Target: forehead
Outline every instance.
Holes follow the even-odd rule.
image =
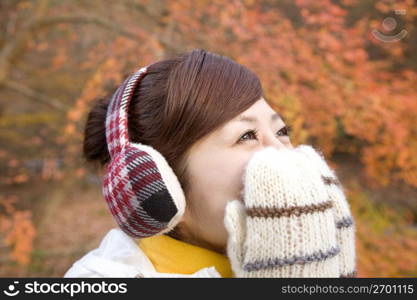
[[[262,96],[259,100],[254,103],[254,104],[244,111],[231,120],[232,121],[236,121],[252,119],[254,118],[259,119],[259,121],[265,120],[269,121],[271,115],[273,114],[277,115],[274,119],[278,118],[282,118],[281,117],[271,106]]]
[[[242,122],[240,121],[251,122],[260,122],[265,121],[269,122],[272,117],[272,120],[282,119],[280,115],[274,110],[266,100],[262,97],[250,107],[238,115],[229,122],[225,123]]]
[[[217,130],[212,135],[222,135],[230,133],[232,131],[243,126],[254,126],[261,123],[269,124],[273,122],[274,123],[284,123],[282,116],[274,110],[271,107],[265,99],[261,98],[260,100],[255,103],[250,107],[234,118],[224,124]]]
[[[285,124],[280,114],[273,110],[269,104],[262,98],[250,107],[229,121],[223,124],[218,128],[196,142],[188,151],[193,152],[197,152],[202,150],[211,152],[218,150],[226,144],[230,144],[232,138],[239,134],[244,129],[245,129],[257,126],[262,123],[267,126],[279,124],[281,126]]]

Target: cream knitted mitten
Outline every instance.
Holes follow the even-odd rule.
[[[311,146],[301,145],[296,148],[296,150],[302,150],[316,166],[319,169],[328,192],[329,198],[334,203],[333,210],[335,216],[336,228],[336,236],[337,242],[341,249],[339,256],[340,277],[357,277],[356,262],[355,237],[355,224],[350,211],[349,205],[344,194],[343,187],[340,182],[334,171],[328,166],[322,153],[315,151]]]
[[[339,229],[348,227],[348,207],[343,203],[342,192],[338,192],[323,179],[322,172],[327,175],[335,175],[322,168],[320,157],[310,146],[304,145],[292,150],[269,147],[255,153],[246,166],[244,177],[243,201],[233,200],[227,204],[225,214],[225,225],[229,234],[227,252],[236,277],[338,277],[354,269],[354,247],[351,240],[352,234]],[[341,262],[339,255],[342,245],[344,249]]]

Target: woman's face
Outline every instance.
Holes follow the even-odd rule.
[[[225,253],[228,235],[223,222],[225,207],[228,201],[240,198],[240,193],[243,188],[242,176],[246,164],[254,152],[268,146],[293,148],[289,138],[286,134],[285,124],[278,114],[271,108],[263,97],[248,109],[193,145],[188,152],[187,167],[187,177],[189,181],[189,188],[186,192],[187,206],[182,221],[183,228],[187,241],[221,253]]]

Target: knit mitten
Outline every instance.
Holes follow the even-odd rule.
[[[224,223],[229,235],[227,245],[227,253],[236,277],[339,277],[339,255],[340,250],[336,238],[336,229],[333,209],[334,201],[329,199],[328,190],[318,169],[303,152],[306,148],[301,148],[297,151],[290,149],[276,149],[271,146],[254,153],[246,166],[243,178],[244,185],[242,199],[230,201],[226,206]]]
[[[311,146],[305,145],[300,145],[295,149],[302,152],[313,162],[320,173],[327,190],[330,200],[334,202],[333,211],[335,216],[336,234],[337,242],[340,247],[341,251],[339,255],[339,259],[340,277],[357,277],[356,264],[355,235],[355,226],[353,218],[341,184],[335,172],[328,166],[322,153],[314,150]]]

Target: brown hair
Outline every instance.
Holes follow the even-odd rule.
[[[130,103],[128,115],[128,127],[130,140],[151,146],[162,154],[176,174],[186,194],[188,188],[186,174],[186,152],[197,141],[216,129],[248,108],[263,96],[262,86],[258,78],[252,71],[228,58],[202,49],[195,49],[189,52],[151,64],[146,75],[142,79]],[[103,167],[110,159],[106,143],[105,132],[105,118],[110,96],[97,101],[89,113],[86,122],[83,151],[86,162]],[[170,235],[180,239],[178,233],[174,230]]]

